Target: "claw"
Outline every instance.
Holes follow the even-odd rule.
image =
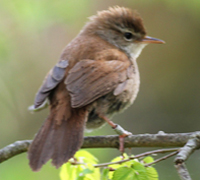
[[[99,115],[99,117],[105,120],[115,131],[119,136],[119,149],[123,157],[125,156],[123,156],[124,150],[124,138],[130,135],[132,135],[132,133],[128,131],[127,131],[124,129],[119,125],[114,123],[106,117],[102,115]]]

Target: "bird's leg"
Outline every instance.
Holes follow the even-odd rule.
[[[99,117],[107,122],[114,130],[119,136],[119,149],[122,154],[124,153],[124,138],[130,135],[132,135],[132,133],[127,131],[120,126],[120,125],[113,123],[110,119],[105,116],[101,115],[99,115]]]

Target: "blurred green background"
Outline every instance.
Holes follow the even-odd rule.
[[[44,77],[51,67],[55,65],[61,51],[67,43],[74,38],[87,20],[87,17],[96,13],[96,11],[106,9],[110,6],[117,5],[124,6],[137,10],[142,16],[149,35],[166,41],[166,45],[150,45],[144,49],[138,60],[141,77],[141,84],[139,94],[133,106],[118,116],[114,117],[115,122],[119,123],[126,129],[134,133],[157,133],[160,129],[168,133],[197,131],[200,130],[200,109],[200,49],[200,0],[142,0],[138,1],[128,0],[121,1],[113,0],[104,0],[100,1],[94,0],[61,0],[57,1],[53,0],[1,0],[0,3],[0,148],[1,148],[17,140],[31,139],[37,131],[48,114],[48,110],[33,114],[31,114],[27,111],[27,107],[32,104],[35,94],[42,82]],[[23,153],[1,164],[0,165],[0,180],[59,180],[58,171],[48,163],[39,173],[33,173],[28,166],[27,154]],[[179,179],[173,166],[173,157],[156,165],[161,180],[169,179],[174,180]],[[186,163],[193,179],[199,179],[200,175],[200,154],[197,150]],[[102,163],[108,161],[120,153],[114,149],[95,149],[90,151],[94,153]],[[99,135],[114,134],[110,127],[107,126],[88,135]],[[149,150],[148,148],[133,148],[131,152],[135,154]]]

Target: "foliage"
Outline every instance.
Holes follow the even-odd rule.
[[[98,168],[94,168],[93,164],[96,164],[98,161],[93,155],[88,152],[84,150],[80,150],[75,154],[75,158],[78,163],[81,163],[77,165],[72,165],[73,161],[73,160],[63,165],[61,170],[60,175],[61,180],[98,180],[100,176],[100,172]]]
[[[75,161],[71,159],[68,163],[64,164],[61,169],[60,176],[61,180],[115,180],[158,180],[158,175],[156,170],[152,167],[145,167],[145,163],[150,163],[154,161],[152,157],[149,156],[144,158],[142,161],[137,160],[139,159],[135,159],[125,162],[121,163],[117,163],[122,160],[122,157],[118,157],[114,158],[111,162],[116,162],[116,164],[113,164],[103,168],[102,172],[100,175],[100,170],[94,166],[98,161],[93,155],[88,152],[84,150],[81,150],[76,153],[75,157]],[[125,154],[123,158],[124,159],[128,159],[129,157]]]

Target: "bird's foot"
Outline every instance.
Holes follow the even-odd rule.
[[[119,133],[119,149],[123,157],[124,149],[124,138],[130,135],[132,135],[132,133],[126,130],[119,125],[117,123],[116,126],[113,128],[118,135]]]
[[[114,130],[119,136],[119,149],[123,157],[124,149],[124,138],[130,135],[132,135],[132,133],[128,131],[127,131],[119,125],[114,123],[108,118],[106,116],[100,115],[99,116],[99,117],[106,121]]]

